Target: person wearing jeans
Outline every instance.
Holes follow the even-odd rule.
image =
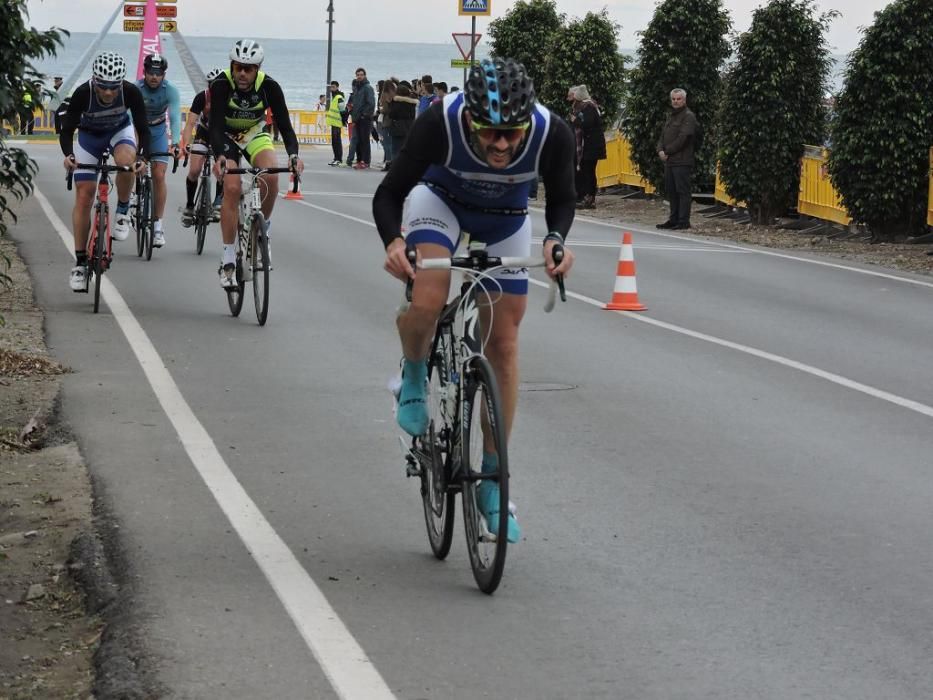
[[[376,108],[375,93],[367,78],[365,69],[361,67],[356,70],[356,77],[352,99],[352,111],[351,116],[354,123],[354,135],[357,139],[357,162],[353,167],[357,169],[365,169],[370,167],[371,151],[370,142],[374,115]],[[349,159],[353,158],[352,143]]]

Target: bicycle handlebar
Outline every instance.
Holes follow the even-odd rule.
[[[502,257],[490,256],[484,251],[473,251],[470,255],[457,257],[424,259],[417,266],[421,269],[456,269],[479,272],[497,268],[524,267],[544,267],[546,263],[545,257]],[[561,301],[566,302],[566,292],[562,275],[557,275],[549,285],[549,296],[544,308],[545,312],[551,312],[555,306],[556,294],[559,289]],[[555,263],[560,264],[564,256],[564,249],[559,243],[552,248],[552,253]],[[413,284],[413,279],[408,279],[406,286],[406,298],[410,303]],[[416,251],[412,248],[408,248],[407,254],[409,261],[412,265],[416,264]]]
[[[222,166],[222,176],[229,174],[250,174],[255,175],[285,173],[294,173],[292,192],[297,193],[300,181],[300,174],[294,168],[290,167],[258,168],[260,167],[238,168],[226,168]]]
[[[174,174],[177,170],[179,162],[178,151],[176,150],[172,152],[153,152],[148,154],[148,159],[151,159],[155,157],[173,157],[173,164],[172,173]]]
[[[73,179],[75,170],[91,170],[97,172],[132,172],[135,168],[132,166],[114,165],[97,163],[92,164],[88,163],[76,163],[75,168],[66,174],[67,189],[72,191]]]

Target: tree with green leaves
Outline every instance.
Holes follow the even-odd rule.
[[[28,14],[25,0],[6,0],[4,12],[0,14],[0,55],[4,56],[3,64],[0,68],[0,118],[12,124],[16,123],[24,101],[24,95],[29,94],[33,104],[42,104],[42,91],[37,85],[46,77],[37,71],[31,60],[55,54],[57,46],[62,44],[62,31],[54,29],[42,32],[26,25]],[[7,233],[7,219],[17,220],[11,209],[10,196],[20,201],[31,194],[37,166],[22,149],[10,147],[6,141],[6,134],[0,132],[0,237]],[[0,272],[0,283],[9,284],[9,278],[5,271],[9,266],[9,260],[2,260]]]
[[[564,24],[565,16],[557,12],[556,2],[552,0],[519,0],[506,14],[490,23],[487,30],[491,40],[491,47],[494,55],[503,58],[512,58],[523,63],[539,91],[547,81],[545,70],[548,55],[554,38]]]
[[[619,113],[625,86],[625,59],[618,49],[619,26],[611,21],[605,9],[598,13],[589,13],[582,19],[572,21],[559,31],[547,59],[546,69],[547,79],[541,87],[536,86],[537,93],[542,102],[563,113],[568,89],[579,84],[586,84],[590,94],[602,110],[603,124],[611,124]]]
[[[832,64],[825,35],[835,11],[817,15],[813,0],[773,0],[754,11],[751,28],[737,39],[737,61],[728,72],[721,109],[719,154],[721,178],[730,196],[748,203],[751,216],[757,224],[770,224],[796,201],[799,189],[800,163],[805,144],[822,144],[826,128],[826,115],[823,103]]]
[[[703,128],[704,136],[700,152],[695,155],[694,185],[705,190],[711,189],[715,168],[716,131],[713,124],[721,91],[721,67],[731,52],[726,36],[732,24],[721,0],[665,0],[658,5],[648,27],[641,33],[641,41],[638,51],[638,66],[632,71],[622,123],[623,132],[632,145],[633,158],[643,176],[658,188],[663,188],[664,167],[658,156],[656,145],[670,111],[670,91],[682,87],[687,93],[687,104]]]
[[[836,100],[834,117],[831,124],[832,144],[829,166],[830,177],[851,217],[868,225],[874,241],[889,241],[924,233],[929,175],[928,153],[933,140],[933,47],[929,28],[933,25],[933,4],[928,0],[897,0],[875,14],[874,24],[867,29],[857,49],[848,57],[845,86]]]

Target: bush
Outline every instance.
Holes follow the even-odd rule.
[[[930,28],[933,23],[933,5],[927,0],[897,0],[875,14],[875,21],[847,62],[845,88],[837,98],[832,126],[832,149],[829,162],[831,180],[841,195],[843,203],[853,218],[868,225],[874,241],[889,241],[924,232],[929,171],[928,150],[933,141],[933,106],[929,100],[933,88],[933,43],[930,38]]]
[[[750,29],[738,38],[736,63],[729,69],[721,108],[719,156],[722,180],[730,196],[748,203],[751,216],[756,223],[769,224],[798,199],[800,163],[805,143],[822,144],[827,118],[821,101],[828,85],[831,62],[825,35],[829,22],[837,14],[832,12],[816,16],[813,0],[773,0],[755,11]]]
[[[493,55],[503,58],[511,58],[522,62],[535,83],[536,89],[540,91],[548,80],[545,70],[548,55],[554,37],[562,27],[565,18],[563,14],[558,14],[554,0],[519,0],[505,15],[491,22],[488,27]]]
[[[25,21],[29,17],[25,0],[7,0],[4,12],[0,14],[0,53],[4,58],[0,72],[0,117],[13,124],[17,123],[24,96],[28,91],[34,104],[41,104],[42,96],[35,83],[47,77],[34,69],[30,59],[54,55],[57,46],[62,44],[61,35],[64,31],[54,29],[42,32],[26,27]],[[37,166],[22,149],[9,147],[4,134],[0,133],[0,237],[7,233],[7,216],[15,222],[16,218],[10,208],[9,195],[20,201],[32,192]],[[3,271],[9,267],[9,260],[1,260],[0,283],[9,284],[9,276]]]
[[[670,91],[678,86],[686,90],[688,106],[696,115],[704,130],[703,145],[694,170],[694,185],[705,190],[711,189],[715,167],[715,152],[716,136],[713,118],[716,112],[721,88],[720,68],[731,52],[726,37],[731,25],[728,14],[723,8],[721,0],[666,0],[659,4],[649,25],[641,34],[641,43],[638,50],[639,64],[632,72],[622,124],[623,131],[632,145],[633,158],[642,175],[659,189],[663,187],[663,164],[658,157],[656,146],[670,109]]]

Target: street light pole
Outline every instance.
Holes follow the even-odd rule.
[[[331,92],[331,85],[332,77],[331,73],[332,67],[332,40],[334,19],[333,18],[334,9],[333,4],[333,0],[329,0],[329,4],[327,9],[328,15],[328,35],[327,58],[327,66],[326,70],[327,76],[327,83],[326,90],[328,97],[328,105],[332,97]]]

